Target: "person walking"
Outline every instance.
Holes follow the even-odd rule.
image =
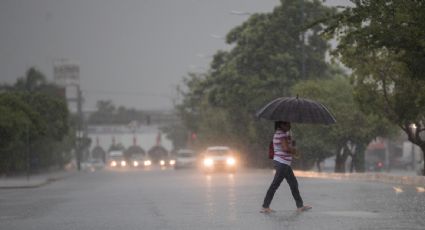
[[[276,191],[280,185],[284,178],[286,179],[291,191],[293,197],[296,203],[297,211],[305,211],[310,209],[313,207],[306,205],[304,205],[298,187],[298,183],[296,178],[291,167],[291,162],[294,154],[296,154],[295,141],[292,142],[290,132],[291,126],[290,122],[282,121],[275,121],[275,132],[273,138],[273,143],[274,155],[273,160],[274,166],[276,170],[273,181],[268,189],[262,206],[261,213],[269,213],[275,211],[270,208],[270,205]]]

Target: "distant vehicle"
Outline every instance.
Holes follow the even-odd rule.
[[[126,167],[127,165],[127,163],[124,157],[124,152],[120,150],[112,150],[114,151],[110,151],[108,155],[108,166],[113,167]]]
[[[387,162],[387,157],[385,145],[381,142],[377,142],[372,144],[371,143],[365,153],[365,169],[368,171],[378,172],[382,171],[387,168],[388,165],[384,164]]]
[[[103,169],[105,165],[102,159],[91,159],[90,162],[92,167],[97,170],[102,169]]]
[[[203,165],[203,171],[205,172],[222,171],[235,172],[237,167],[237,162],[236,155],[229,147],[225,146],[212,146],[207,148],[205,152],[201,155],[203,155],[202,167]]]
[[[143,150],[140,146],[134,145],[132,146],[131,146],[126,150],[125,155],[126,159],[127,159],[130,166],[136,168],[144,168],[149,167],[152,165],[152,161],[150,157],[147,154],[144,149]]]
[[[164,168],[173,167],[175,166],[176,160],[173,158],[167,155],[168,156],[163,156],[160,158],[158,164],[159,162],[160,167]]]
[[[374,155],[366,155],[366,160],[365,162],[366,170],[375,172],[379,172],[383,171],[384,167],[384,163],[383,159],[378,156]]]
[[[92,171],[99,170],[104,168],[104,164],[102,160],[100,159],[89,159],[89,160],[82,162],[81,163],[81,169],[85,171]]]
[[[152,164],[152,162],[149,157],[145,154],[132,154],[130,158],[129,157],[129,161],[132,167],[137,168],[147,168],[151,166]]]
[[[188,168],[195,168],[197,164],[197,158],[194,151],[189,149],[179,149],[176,154],[176,158],[174,167],[175,169]]]
[[[152,147],[148,152],[149,157],[152,159],[152,163],[155,164],[159,165],[162,168],[170,167],[174,167],[175,163],[175,159],[174,159],[170,157],[168,152],[164,147],[160,145],[155,145],[157,146]]]

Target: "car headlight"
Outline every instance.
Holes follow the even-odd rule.
[[[134,167],[136,167],[140,164],[139,163],[138,161],[134,161],[133,164]]]
[[[163,160],[161,160],[160,163],[161,166],[164,166],[165,165],[165,161]]]
[[[175,163],[175,160],[170,160],[169,163],[171,165],[175,165],[176,161]]]
[[[149,166],[153,163],[149,160],[145,160],[147,161],[144,161],[144,166]]]
[[[124,167],[125,165],[126,167],[126,161],[122,161],[121,160],[120,165]]]
[[[226,161],[227,165],[231,166],[235,165],[236,161],[234,158],[230,157],[229,158],[228,157]]]
[[[205,158],[203,162],[205,166],[210,167],[214,164],[214,161],[210,158]]]
[[[117,162],[115,161],[113,161],[110,163],[111,167],[116,167],[117,166]]]

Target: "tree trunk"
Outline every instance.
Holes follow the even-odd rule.
[[[353,173],[354,171],[354,158],[352,154],[352,156],[350,166],[350,173]]]
[[[338,173],[339,172],[345,172],[345,160],[343,158],[343,153],[340,153],[344,151],[343,150],[342,148],[336,155],[335,164],[335,168],[334,172]]]
[[[317,165],[318,172],[322,172],[320,164],[321,162],[321,160],[317,160],[316,163],[316,167]]]
[[[415,128],[412,128],[410,123],[405,123],[404,126],[400,126],[404,131],[407,135],[410,142],[419,146],[422,152],[423,158],[424,169],[423,170],[421,173],[424,177],[425,175],[425,140],[422,139],[420,133],[423,131],[425,131],[424,127],[419,123],[415,123]],[[416,164],[416,162],[413,162],[413,164]]]
[[[336,156],[335,165],[335,169],[334,171],[338,173],[345,173],[346,171],[345,164],[347,159],[350,154],[349,150],[346,145],[345,147],[340,148]]]
[[[422,152],[422,160],[423,158],[422,163],[423,165],[421,175],[424,176],[425,176],[425,143],[424,143],[420,145],[419,146]]]
[[[354,168],[356,172],[365,172],[365,154],[366,146],[362,145],[358,145],[356,149],[356,151],[353,157]]]

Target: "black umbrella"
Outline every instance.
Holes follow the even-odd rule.
[[[285,121],[297,123],[327,124],[332,124],[337,121],[327,108],[322,103],[316,102],[312,100],[300,98],[298,97],[283,97],[275,99],[266,105],[256,112],[257,117],[275,121]]]

